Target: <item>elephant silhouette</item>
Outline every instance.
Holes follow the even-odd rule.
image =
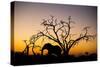
[[[48,43],[44,45],[42,49],[42,53],[43,55],[43,50],[46,49],[48,50],[48,55],[51,56],[56,56],[57,57],[61,55],[61,48],[58,46],[53,46],[52,44]]]

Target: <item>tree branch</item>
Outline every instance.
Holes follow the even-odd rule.
[[[57,40],[52,38],[51,37],[47,35],[42,32],[39,33],[43,35],[41,36],[44,36],[56,42],[57,42]]]
[[[56,39],[53,35],[50,34],[48,30],[51,29],[52,31],[52,28],[50,28],[46,27],[46,31],[50,37],[51,36],[53,39],[57,40]]]
[[[83,39],[87,40],[88,39],[89,41],[89,39],[94,37],[91,35],[85,35],[81,37],[76,39],[77,40],[73,40],[72,44],[70,45],[68,49],[70,49],[74,44],[75,46],[77,42]],[[86,38],[87,39],[85,39],[85,38]]]
[[[68,21],[70,22],[66,23],[68,26],[68,31],[66,35],[65,34],[65,39],[67,39],[67,37],[68,37],[70,33],[70,28],[71,30],[70,26],[71,20],[71,16],[69,16]]]

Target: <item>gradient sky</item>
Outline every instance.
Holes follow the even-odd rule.
[[[76,22],[76,24],[72,26],[76,27],[73,29],[72,29],[71,33],[75,33],[78,34],[82,32],[82,28],[86,26],[91,26],[91,28],[89,32],[91,34],[96,34],[97,20],[97,8],[94,6],[84,6],[72,5],[52,4],[35,3],[19,2],[15,2],[15,6],[14,21],[14,47],[15,47],[14,51],[22,51],[25,47],[25,45],[23,41],[21,40],[29,39],[32,35],[37,33],[39,30],[43,30],[44,28],[40,25],[42,21],[42,19],[50,18],[50,14],[51,15],[55,16],[58,20],[59,22],[59,20],[63,20],[67,21],[68,16],[72,16],[72,20]],[[70,54],[81,54],[87,51],[88,52],[96,52],[96,40],[92,40],[91,42],[85,43],[86,42],[82,43],[81,41],[80,45],[76,46],[76,47],[71,49]],[[38,43],[37,43],[38,45],[40,44]]]

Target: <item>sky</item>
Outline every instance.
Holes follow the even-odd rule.
[[[61,20],[68,21],[68,16],[71,16],[73,21],[75,22],[74,27],[75,28],[71,30],[71,33],[80,34],[82,32],[82,28],[86,26],[90,26],[91,27],[89,31],[90,34],[95,34],[98,32],[96,31],[97,25],[97,7],[95,6],[87,6],[75,5],[71,5],[55,4],[50,4],[36,3],[20,2],[15,2],[14,9],[14,23],[13,21],[14,25],[14,50],[12,47],[12,50],[17,51],[23,51],[24,47],[25,49],[25,45],[23,41],[24,40],[28,40],[32,35],[37,33],[38,32],[40,31],[38,30],[43,30],[44,28],[44,27],[40,25],[42,21],[42,19],[46,19],[50,18],[50,15],[56,16],[55,17],[59,20],[57,21]],[[87,42],[83,41],[81,43],[70,50],[70,54],[76,54],[78,55],[83,53],[86,52],[93,53],[91,52],[95,53],[96,51],[97,46],[96,45],[96,39],[86,43]],[[40,45],[40,43],[38,43],[36,44]],[[47,42],[49,42],[48,40]]]

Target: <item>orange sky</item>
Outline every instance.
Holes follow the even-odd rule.
[[[94,6],[80,6],[70,5],[66,5],[50,4],[34,3],[19,2],[15,2],[15,7],[14,11],[15,9],[14,16],[14,51],[21,51],[25,48],[25,44],[24,44],[23,40],[28,40],[32,35],[37,33],[39,30],[43,30],[45,28],[40,25],[42,21],[42,19],[49,18],[50,15],[54,15],[58,20],[59,22],[59,20],[63,20],[67,21],[68,16],[72,16],[72,20],[76,22],[77,23],[72,26],[74,26],[74,30],[73,28],[71,32],[72,33],[78,34],[82,32],[82,28],[86,26],[91,26],[91,29],[89,31],[90,34],[96,34],[97,30],[96,32],[97,22],[97,8]],[[95,52],[96,52],[96,39],[86,43],[87,42],[83,41],[79,44],[81,45],[76,46],[70,50],[70,54],[81,54],[85,52],[90,52],[88,53]],[[40,43],[35,43],[38,45],[40,45]],[[50,41],[46,41],[46,42],[50,42]],[[53,43],[55,44],[55,43],[51,41]],[[41,43],[41,40],[40,41]],[[43,47],[43,44],[42,45]]]

